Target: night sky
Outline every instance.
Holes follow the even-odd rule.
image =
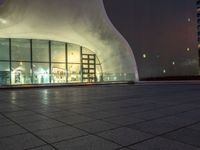
[[[104,0],[105,6],[109,17],[114,25],[121,33],[126,39],[129,43],[133,50],[137,63],[140,77],[144,78],[147,77],[167,76],[180,75],[193,75],[197,74],[198,70],[198,62],[197,55],[198,57],[197,46],[196,11],[196,0],[144,0],[146,1],[138,0]],[[143,57],[146,55],[145,60]]]
[[[196,0],[126,0],[104,0],[106,10],[110,19],[114,25],[116,27],[129,43],[133,50],[139,70],[139,74],[141,78],[162,76],[185,75],[196,75],[198,72],[198,58],[197,45],[196,12]],[[0,0],[0,4],[1,4],[3,0]]]

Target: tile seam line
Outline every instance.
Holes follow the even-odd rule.
[[[97,135],[97,134],[89,132],[83,129],[77,127],[71,124],[69,124],[65,122],[63,122],[54,118],[52,118],[47,116],[45,117],[47,117],[54,120],[64,124],[67,126],[69,126],[76,129],[80,130],[88,134],[88,135],[92,135],[97,137],[106,141],[108,141],[119,146],[124,146],[111,140],[105,138]],[[69,141],[65,139],[66,140],[62,140],[59,142],[65,141]],[[94,120],[92,121],[97,121],[98,119]],[[41,115],[40,113],[36,112],[34,112],[40,114]],[[45,116],[46,115],[42,114],[43,115]],[[105,130],[108,131],[110,130]],[[118,128],[120,128],[119,126]]]
[[[115,144],[119,146],[123,146],[124,145],[120,145],[120,144],[108,139],[104,138],[93,133],[91,133],[85,130],[78,128],[77,127],[72,125],[73,124],[68,124],[59,120],[55,119],[56,118],[52,118],[50,117],[45,115],[38,112],[32,111],[34,110],[25,109],[22,107],[24,110],[28,110],[37,114],[47,117],[47,118],[52,119],[59,122],[64,124],[73,128],[75,128],[84,132],[90,135],[92,135],[102,139],[106,141],[108,141]],[[0,111],[0,114],[3,114],[3,116],[10,120],[9,117],[8,117],[2,113]],[[11,122],[13,122],[20,126],[21,128],[21,125],[14,121]],[[45,141],[45,143],[46,143],[51,145],[52,144]],[[65,141],[69,141],[66,139],[59,142]],[[38,136],[33,133],[37,138]],[[16,106],[21,107],[21,106],[16,105]],[[32,132],[28,130],[31,134]],[[58,149],[56,148],[55,148],[56,150]],[[44,141],[43,138],[42,140]],[[96,120],[98,120],[97,118]],[[24,128],[23,126],[22,128]],[[41,139],[40,137],[39,139]],[[54,149],[54,146],[53,147]]]
[[[15,121],[8,117],[2,113],[0,111],[0,114],[9,120],[17,125],[22,128],[29,133],[35,137],[42,141],[48,145],[52,147],[56,150],[59,150],[55,147],[50,143],[49,143],[35,134],[29,130],[25,128]]]
[[[194,146],[194,145],[179,141],[164,137],[163,136],[167,134],[172,133],[179,130],[190,127],[191,126],[195,125],[199,123],[200,123],[200,121],[198,121],[189,125],[184,126],[173,130],[171,130],[167,132],[160,134],[154,136],[154,137],[147,140],[141,141],[143,142],[139,142],[126,146],[128,147],[133,146],[137,144],[139,144],[152,139],[159,137],[173,141],[174,141],[188,145],[192,146],[193,147],[200,148],[200,146]],[[149,132],[147,132],[141,131],[143,132],[149,134]],[[138,130],[140,131],[142,130]]]

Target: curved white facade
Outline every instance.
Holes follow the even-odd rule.
[[[92,50],[95,52],[101,62],[103,73],[115,73],[132,74],[132,80],[137,82],[138,78],[138,73],[136,64],[134,56],[132,51],[130,47],[124,38],[117,31],[111,23],[108,18],[103,4],[103,0],[6,0],[0,7],[0,38],[12,38],[35,39],[53,40],[77,44]]]

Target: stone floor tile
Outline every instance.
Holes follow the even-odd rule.
[[[129,115],[130,116],[131,116],[135,118],[139,118],[145,120],[151,120],[159,118],[166,116],[158,112],[154,111],[148,111],[146,112],[142,112]]]
[[[149,138],[153,136],[149,134],[148,134],[135,130],[134,130],[127,128],[119,128],[117,129],[111,130],[100,133],[98,135],[105,138],[106,139],[113,141],[121,145],[125,146],[139,142]]]
[[[76,124],[89,121],[94,120],[94,119],[84,116],[80,115],[70,115],[72,116],[68,116],[56,118],[58,120],[65,123],[70,124]]]
[[[174,116],[170,116],[170,117],[161,118],[156,120],[157,121],[170,124],[178,127],[182,127],[187,126],[196,122],[196,121],[193,120],[188,118],[179,118]]]
[[[64,141],[54,144],[55,146],[56,147],[60,150],[114,150],[119,147],[120,147],[120,146],[114,143],[112,143],[110,142],[95,136],[89,135],[88,136],[84,136],[79,138],[77,138],[73,140],[68,141]]]
[[[134,117],[130,116],[118,116],[114,117],[103,119],[104,121],[117,124],[118,125],[128,125],[133,124],[144,121],[144,120]]]
[[[131,150],[128,148],[122,148],[120,149],[116,149],[119,150]]]
[[[200,116],[200,112],[197,110],[193,111],[191,111],[185,112],[177,115],[175,116],[183,119],[188,119],[196,121],[200,121],[200,117],[198,116]]]
[[[0,118],[0,128],[2,126],[6,126],[14,124],[13,122],[5,118]]]
[[[1,113],[5,113],[19,111],[23,110],[23,109],[14,105],[9,104],[11,105],[6,107],[0,106],[0,111]]]
[[[110,117],[117,116],[117,113],[113,112],[112,112],[98,111],[100,112],[90,113],[86,113],[82,115],[84,115],[94,119],[101,119]]]
[[[172,125],[171,124],[157,121],[148,121],[140,123],[127,126],[127,127],[138,130],[148,133],[156,135],[159,135],[167,132],[172,131],[179,128],[179,127]]]
[[[51,146],[47,145],[45,145],[43,146],[37,147],[29,149],[27,150],[57,150]]]
[[[91,121],[87,122],[74,125],[74,126],[84,130],[91,133],[99,132],[111,129],[118,127],[117,125],[113,124],[98,120],[94,121]]]
[[[77,109],[70,109],[70,111],[77,113],[83,114],[86,113],[92,113],[97,111],[93,108],[79,108]]]
[[[0,149],[5,150],[21,150],[30,148],[42,145],[46,144],[45,143],[39,139],[34,136],[30,134],[19,134],[21,135],[17,135],[5,138],[0,139]]]
[[[75,128],[69,126],[65,126],[63,127],[52,128],[50,129],[44,130],[33,132],[37,135],[46,141],[50,143],[58,142],[59,141],[68,139],[77,137],[88,134],[84,132]]]
[[[27,131],[20,127],[16,125],[10,125],[6,126],[0,127],[0,138],[5,137],[6,137],[18,134],[24,133],[28,132]]]
[[[63,126],[66,125],[62,123],[57,121],[48,119],[49,120],[44,120],[33,122],[26,123],[22,124],[23,127],[30,131],[34,131],[47,129],[57,127]]]
[[[15,117],[10,117],[12,120],[18,123],[22,123],[35,122],[42,120],[48,119],[48,118],[42,115],[27,115],[29,116]]]
[[[35,113],[31,111],[23,110],[22,111],[12,112],[6,113],[4,114],[8,117],[14,118],[12,117],[21,117],[26,116],[35,115]]]
[[[68,111],[58,111],[56,112],[47,112],[49,113],[44,112],[43,114],[48,117],[52,118],[56,118],[54,119],[66,116],[68,116],[77,115],[75,113]]]
[[[170,138],[170,139],[186,143],[187,144],[188,144],[199,147],[200,149],[200,131],[195,130],[187,128],[182,128],[184,129],[181,129],[177,131],[164,135],[164,137]]]
[[[166,139],[162,138],[156,138],[146,141],[143,142],[135,145],[130,146],[130,149],[135,150],[198,150],[198,148],[185,144],[171,140]]]
[[[187,127],[191,129],[200,131],[200,123]]]
[[[60,109],[54,107],[50,107],[47,105],[43,106],[45,107],[40,107],[40,108],[37,106],[36,106],[30,109],[33,110],[35,112],[39,113],[43,113],[47,112],[45,113],[54,112],[60,111]]]

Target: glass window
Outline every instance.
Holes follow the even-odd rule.
[[[68,62],[71,63],[80,63],[80,46],[73,44],[68,44]]]
[[[103,77],[101,65],[96,65],[96,72],[97,82],[102,82],[103,81]]]
[[[84,68],[89,68],[88,64],[84,64],[83,67]]]
[[[0,60],[9,60],[9,39],[0,39]]]
[[[64,56],[66,55],[65,50],[65,43],[59,42],[54,42],[53,40],[51,47],[51,61],[54,62],[65,62],[66,57]]]
[[[82,53],[85,54],[96,54],[94,52],[84,47],[82,49]]]
[[[40,40],[33,40],[32,45],[33,50],[32,53],[33,61],[42,62],[49,62],[49,43],[48,41]]]
[[[94,69],[96,67],[93,65],[89,65],[89,68]]]
[[[66,83],[66,66],[65,64],[53,63],[51,65],[52,68],[51,73],[52,71],[52,76],[51,81],[52,79],[51,83]]]
[[[0,85],[6,85],[10,84],[10,67],[8,66],[10,66],[9,63],[10,62],[0,62]]]
[[[68,64],[68,81],[71,82],[81,82],[81,77],[80,64]]]
[[[90,60],[89,63],[91,64],[95,64],[95,61],[94,60]]]
[[[82,53],[85,54],[94,54],[96,53],[88,49],[83,47],[82,49]],[[88,58],[89,56],[90,59],[94,59],[94,56],[91,56],[83,55],[83,58]],[[96,58],[96,64],[100,64],[100,62],[97,56]]]
[[[91,74],[95,73],[95,69],[90,69],[90,73],[93,73]]]
[[[83,60],[84,59],[88,59],[89,57],[89,55],[84,55],[86,54],[82,55]]]
[[[14,39],[12,39],[11,42],[11,47],[12,53],[11,51],[12,57],[11,56],[12,60],[19,61],[30,61],[30,40]]]
[[[31,75],[32,75],[31,71],[31,67],[30,63],[20,62],[12,62],[12,67],[11,80],[11,84],[31,84]]]
[[[89,59],[94,59],[95,57],[95,55],[89,55]]]
[[[83,59],[82,62],[84,64],[88,64],[88,62],[89,64],[88,59]]]
[[[96,55],[96,64],[100,65],[101,64],[98,57]]]
[[[84,68],[83,71],[83,73],[89,74],[89,69],[88,68]]]
[[[33,83],[38,84],[42,84],[49,83],[49,75],[50,77],[49,72],[49,63],[33,63]]]

